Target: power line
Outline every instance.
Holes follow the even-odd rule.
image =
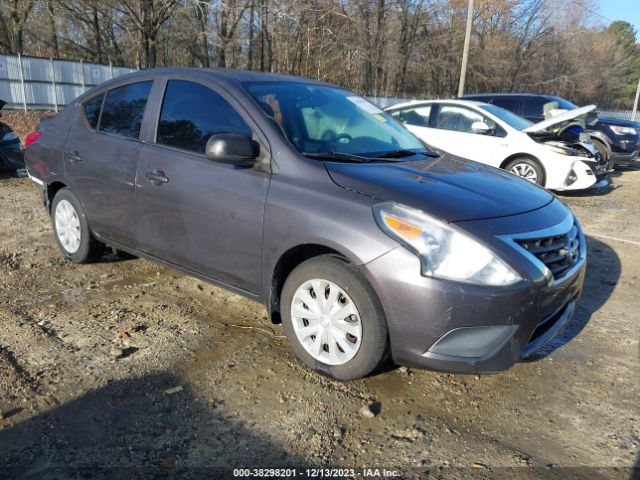
[[[588,7],[579,1],[577,0],[572,0],[574,4],[578,5],[579,6],[585,10],[603,19],[608,21],[608,22],[613,24],[614,20],[604,16],[596,11]]]

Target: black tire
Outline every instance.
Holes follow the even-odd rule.
[[[89,228],[86,216],[76,196],[67,188],[63,188],[57,192],[53,200],[51,208],[51,214],[54,236],[59,248],[65,257],[75,263],[90,263],[100,258],[104,252],[105,246],[94,238]],[[76,251],[68,251],[63,244],[60,238],[56,225],[56,212],[58,207],[63,200],[71,204],[77,215],[79,222],[80,242]]]
[[[603,163],[609,160],[609,151],[606,145],[601,141],[592,138],[592,142],[597,151],[599,152]]]
[[[532,158],[528,157],[519,157],[512,160],[505,165],[504,169],[509,172],[517,175],[517,173],[510,171],[518,165],[527,165],[534,169],[536,175],[536,179],[534,183],[540,186],[545,186],[546,182],[546,176],[545,171],[541,164],[536,160]]]
[[[375,370],[386,359],[389,348],[387,324],[382,306],[375,292],[356,267],[343,259],[332,255],[322,255],[303,262],[290,273],[284,284],[280,301],[284,331],[294,351],[306,366],[340,380],[350,380],[366,376]],[[291,312],[291,305],[296,290],[306,281],[319,278],[333,282],[346,292],[353,301],[359,313],[362,331],[360,347],[352,359],[340,365],[329,365],[313,357],[299,341],[294,330]]]

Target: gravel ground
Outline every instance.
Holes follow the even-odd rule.
[[[216,467],[293,467],[336,466],[344,467],[394,469],[402,478],[512,478],[635,478],[640,444],[638,313],[640,309],[640,167],[614,175],[614,189],[590,195],[563,196],[580,218],[588,235],[589,263],[585,290],[572,324],[536,361],[521,363],[504,374],[480,376],[449,375],[390,366],[368,379],[343,384],[309,371],[298,362],[283,337],[282,329],[267,322],[265,308],[228,292],[143,260],[107,256],[100,263],[79,266],[64,261],[53,240],[50,222],[40,204],[38,189],[26,179],[0,178],[0,477],[61,478],[169,476],[203,477],[232,475]]]

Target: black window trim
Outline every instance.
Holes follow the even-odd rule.
[[[87,98],[82,100],[80,104],[81,110],[81,116],[86,128],[92,132],[97,133],[101,118],[102,114],[102,109],[104,105],[104,101],[106,97],[106,92],[109,90],[101,90],[101,91]],[[103,96],[102,102],[100,106],[100,110],[97,123],[95,128],[92,127],[86,115],[85,105],[101,95]]]
[[[159,86],[161,90],[160,104],[159,103],[153,123],[153,128],[151,137],[151,141],[146,144],[159,148],[163,148],[180,153],[184,153],[201,158],[206,159],[206,154],[193,151],[170,145],[162,144],[157,142],[158,129],[168,85],[170,81],[182,81],[195,83],[211,90],[221,96],[238,114],[247,125],[252,133],[251,138],[258,141],[264,149],[266,144],[261,135],[257,135],[256,130],[238,110],[228,98],[228,92],[218,85],[214,87],[198,79],[191,78],[178,75],[174,76],[163,76]],[[270,153],[270,148],[267,149]]]
[[[140,143],[145,143],[142,138],[145,121],[145,117],[153,91],[155,84],[155,79],[151,78],[147,78],[143,79],[130,82],[122,83],[102,91],[104,96],[97,127],[93,132],[100,134]],[[121,135],[116,133],[106,132],[99,129],[101,124],[103,108],[109,91],[111,91],[120,88],[140,83],[146,83],[151,81],[151,85],[143,113],[140,131],[137,138]],[[91,98],[95,98],[96,95]]]

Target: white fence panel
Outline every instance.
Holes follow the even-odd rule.
[[[52,110],[64,107],[88,89],[110,79],[136,71],[131,68],[63,60],[54,60],[45,58],[21,57],[10,55],[0,55],[0,99],[7,103],[5,108],[48,109]]]

